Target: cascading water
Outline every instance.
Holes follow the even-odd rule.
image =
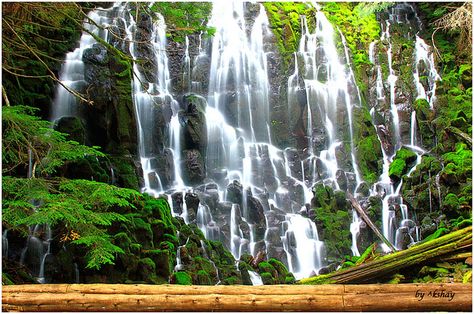
[[[53,102],[50,120],[55,121],[64,116],[79,116],[79,110],[78,101],[75,95],[74,95],[63,86],[64,85],[69,89],[76,92],[81,93],[86,85],[84,74],[84,69],[83,54],[86,49],[91,48],[97,41],[87,32],[90,32],[107,40],[108,33],[107,29],[98,28],[86,19],[82,26],[88,31],[83,31],[78,46],[74,51],[67,53],[59,74],[59,80],[63,83],[57,85]],[[111,10],[93,10],[88,13],[88,18],[99,25],[108,25],[111,21],[108,15]]]
[[[126,37],[122,48],[133,57],[133,97],[138,127],[138,150],[143,172],[144,185],[143,191],[155,196],[166,193],[174,215],[180,215],[186,223],[196,223],[208,239],[221,240],[238,260],[245,252],[254,255],[261,252],[284,261],[297,279],[317,273],[324,264],[325,249],[313,220],[299,215],[306,211],[312,198],[312,189],[316,182],[356,194],[361,181],[354,149],[352,110],[361,105],[361,98],[349,62],[348,49],[341,31],[337,33],[321,11],[316,12],[315,31],[310,31],[306,18],[302,17],[301,40],[295,58],[294,72],[288,79],[288,110],[289,116],[296,108],[303,107],[302,120],[289,125],[289,131],[302,136],[297,148],[278,148],[272,144],[267,56],[269,52],[264,43],[271,35],[263,5],[237,2],[215,1],[209,25],[216,29],[215,37],[204,43],[200,35],[198,54],[193,59],[190,53],[190,39],[186,37],[182,71],[183,92],[192,92],[204,106],[206,146],[201,151],[204,162],[205,179],[196,184],[186,178],[185,127],[187,120],[181,113],[187,109],[172,95],[166,48],[166,23],[159,13],[151,19],[148,44],[140,37],[139,28],[128,4],[116,4],[110,9],[90,13],[90,17],[100,25],[122,25]],[[374,42],[370,49],[369,58],[375,65],[377,102],[388,100],[393,128],[392,148],[382,150],[384,162],[383,173],[371,192],[383,194],[383,233],[394,244],[399,236],[394,213],[389,206],[396,203],[402,207],[403,218],[399,227],[413,228],[410,216],[399,195],[402,182],[394,187],[389,176],[389,165],[398,149],[405,145],[417,153],[417,164],[424,152],[418,145],[414,112],[410,143],[403,143],[399,127],[399,115],[395,98],[397,77],[392,66],[392,48],[389,25],[405,20],[393,16],[383,26],[381,41],[387,44],[388,76],[384,81]],[[431,106],[435,98],[434,92],[438,78],[428,46],[417,36],[414,78],[419,98],[426,98]],[[90,35],[83,34],[79,48],[68,56],[62,72],[63,80],[81,82],[82,52],[95,42]],[[156,144],[156,108],[169,108],[166,139],[160,145]],[[208,93],[205,100],[201,97],[206,87],[196,78],[199,66],[210,60]],[[159,169],[159,154],[169,153],[173,162],[170,178],[164,178]],[[357,244],[361,221],[354,212],[351,226],[353,255],[359,255]],[[53,109],[53,118],[76,114],[68,105],[61,109]],[[351,160],[345,166],[338,162],[337,151],[347,149]],[[186,197],[192,193],[198,194],[199,205],[194,208],[189,207]],[[61,100],[63,89],[58,87],[56,103],[76,103],[73,99]],[[340,57],[334,39],[340,36],[345,54]],[[179,246],[176,271],[183,268]],[[145,69],[140,63],[148,58],[152,66]],[[91,29],[107,41],[108,32],[97,32]],[[150,55],[143,55],[143,45],[148,45]],[[346,177],[347,187],[339,183],[340,176]],[[302,125],[302,133],[294,132],[298,123]],[[374,123],[376,130],[380,131],[385,126]],[[249,272],[254,284],[261,282]],[[384,85],[388,86],[389,94],[384,95]],[[428,76],[428,83],[422,81],[421,76]],[[248,13],[251,5],[255,14]],[[376,104],[371,112],[374,117]]]
[[[254,271],[250,271],[250,270],[248,271],[252,284],[255,286],[263,285],[263,283],[262,279],[258,273]]]
[[[421,28],[421,22],[412,6],[408,4],[398,4],[391,10],[388,20],[381,24],[383,30],[381,40],[388,47],[386,54],[389,72],[385,82],[389,87],[388,97],[384,95],[383,90],[384,83],[380,64],[374,50],[376,43],[372,43],[369,50],[369,59],[375,65],[376,77],[376,96],[371,113],[378,138],[382,144],[383,162],[383,171],[378,182],[373,186],[372,195],[382,195],[382,211],[383,233],[385,237],[399,249],[405,248],[402,243],[411,243],[420,240],[418,228],[411,219],[400,193],[403,183],[401,179],[395,187],[389,175],[389,169],[397,151],[403,147],[413,151],[416,155],[416,160],[413,166],[408,171],[407,176],[411,175],[421,161],[422,155],[426,153],[419,145],[417,138],[416,112],[414,108],[411,109],[409,142],[405,143],[401,136],[398,106],[396,102],[397,95],[396,87],[397,77],[392,66],[392,41],[390,31],[391,25],[400,23],[408,26],[410,32],[405,36],[413,36],[416,30]],[[429,47],[417,34],[415,38],[413,81],[417,92],[416,99],[426,99],[432,109],[435,98],[436,81],[440,78],[435,68],[432,54]],[[380,110],[387,98],[390,105],[392,132],[387,131],[384,125],[375,123],[376,110]],[[399,207],[401,214],[401,220],[397,227],[395,207]],[[392,134],[391,143],[387,144],[386,134]],[[425,76],[425,82],[421,82],[421,76]],[[389,250],[386,245],[382,245],[385,250]],[[414,18],[413,22],[408,16]]]
[[[436,81],[441,80],[441,79],[434,65],[434,60],[433,55],[429,46],[417,35],[415,45],[415,56],[414,71],[413,75],[418,95],[416,99],[426,99],[429,104],[431,109],[433,109],[433,105],[436,99],[435,93],[436,89]],[[426,82],[421,81],[421,76],[425,76]]]

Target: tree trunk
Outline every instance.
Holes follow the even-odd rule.
[[[351,193],[347,192],[347,196],[351,203],[353,207],[358,213],[364,221],[374,232],[382,241],[384,243],[389,247],[392,252],[398,251],[396,249],[377,228],[370,219],[357,201],[353,196]]]
[[[353,285],[293,286],[289,285],[265,286],[200,286],[154,285],[67,284],[33,285],[3,286],[2,309],[6,311],[163,311],[469,311],[472,305],[471,284],[405,284],[389,285],[385,284]]]
[[[392,274],[400,269],[423,263],[433,259],[450,254],[459,253],[459,251],[471,251],[472,247],[472,226],[453,232],[436,239],[415,245],[405,250],[386,255],[366,263],[346,269],[327,274],[301,280],[299,283],[304,284],[320,284],[337,283],[342,284],[376,282],[377,279]]]

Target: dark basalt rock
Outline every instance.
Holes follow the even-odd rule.
[[[183,193],[181,192],[176,192],[171,195],[172,203],[172,205],[174,212],[180,215],[182,214],[183,208]]]
[[[202,183],[205,177],[205,167],[203,158],[199,150],[193,149],[189,150],[183,150],[183,178],[186,184],[197,184]]]
[[[131,66],[128,60],[124,60],[115,55],[111,55],[103,45],[99,44],[95,44],[90,48],[86,49],[83,54],[85,86],[88,98],[94,101],[94,106],[87,106],[83,108],[85,118],[87,122],[88,137],[90,141],[90,144],[100,146],[107,152],[117,152],[122,150],[126,150],[135,152],[137,143],[135,111],[131,97],[131,82],[132,78],[131,73]]]
[[[230,202],[238,204],[242,207],[243,193],[243,188],[240,182],[236,180],[235,180],[227,186],[227,198]]]
[[[344,191],[348,190],[347,189],[347,179],[346,175],[344,171],[340,169],[339,168],[336,172],[336,180],[338,184],[340,189]]]
[[[152,165],[152,168],[155,168],[161,180],[164,189],[170,188],[174,180],[174,174],[175,170],[174,169],[175,165],[174,164],[174,160],[172,151],[168,148],[164,149],[162,154],[151,160],[151,162],[155,163],[155,166]]]
[[[69,134],[68,140],[72,140],[84,145],[88,142],[87,139],[87,132],[85,122],[78,117],[62,117],[54,122],[54,130],[64,133]]]
[[[187,149],[198,149],[204,157],[207,145],[207,132],[205,116],[206,100],[201,96],[194,94],[187,94],[183,96],[181,107],[185,108],[179,112],[180,121],[184,123],[183,129],[184,147]]]
[[[197,194],[193,193],[186,193],[185,196],[185,202],[187,207],[188,217],[190,223],[195,223],[199,204],[199,198]]]

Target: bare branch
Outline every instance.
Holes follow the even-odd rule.
[[[54,73],[48,66],[40,57],[37,52],[34,51],[18,34],[14,29],[8,22],[4,20],[4,22],[13,33],[20,41],[24,46],[24,47],[32,53],[45,68],[50,74],[51,78],[62,86],[69,92],[83,101],[89,104],[92,104],[93,102],[85,98],[80,94],[76,91],[70,88],[58,79],[56,77]]]

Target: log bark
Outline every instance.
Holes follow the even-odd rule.
[[[347,192],[347,196],[351,203],[353,207],[358,213],[359,215],[364,221],[374,232],[382,241],[384,243],[389,247],[392,252],[398,251],[395,248],[378,229],[373,223],[370,219],[357,201],[353,196],[351,193]]]
[[[386,255],[366,263],[346,269],[334,272],[329,274],[303,279],[298,283],[305,284],[318,284],[337,283],[342,284],[375,282],[380,278],[394,273],[400,269],[423,263],[460,250],[472,251],[472,226],[469,227],[453,232],[436,239],[415,245],[405,250]]]
[[[472,306],[472,284],[405,284],[389,285],[385,284],[353,285],[292,286],[288,285],[268,286],[189,286],[167,285],[142,285],[78,284],[71,285],[60,284],[56,285],[24,285],[3,287],[2,311],[61,311],[65,312],[74,311],[202,311],[469,311]],[[420,293],[424,293],[423,299]]]
[[[472,146],[472,140],[471,136],[463,132],[459,129],[451,126],[446,129],[449,131],[453,134],[459,137],[468,143],[471,148]]]

